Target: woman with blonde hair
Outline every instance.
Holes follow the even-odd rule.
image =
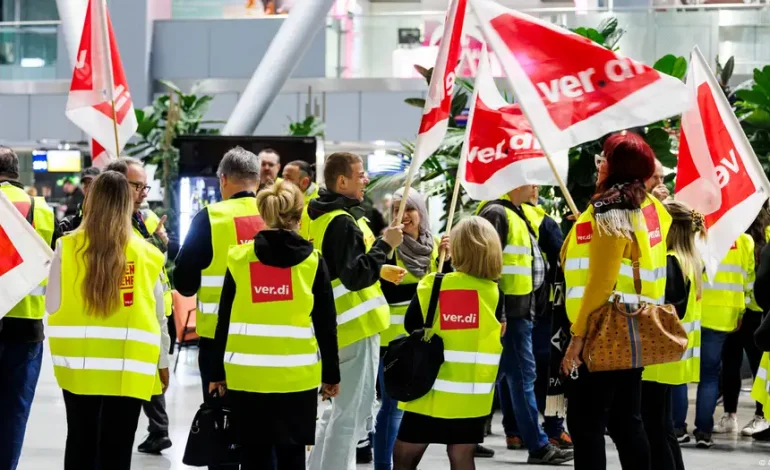
[[[404,412],[394,451],[394,470],[415,470],[429,444],[446,444],[451,470],[475,470],[474,455],[477,445],[483,441],[486,418],[491,409],[502,345],[501,340],[505,321],[503,296],[497,283],[502,271],[502,247],[493,225],[481,217],[474,216],[461,221],[451,232],[451,259],[455,272],[438,277],[435,272],[427,275],[419,282],[416,293],[405,314],[405,328],[409,333],[426,327],[443,340],[444,360],[432,389],[425,396],[400,405]],[[424,325],[435,282],[441,282],[433,325]]]
[[[696,237],[706,238],[705,217],[680,201],[667,200],[664,205],[672,219],[666,242],[668,248],[666,272],[665,303],[674,306],[682,324],[688,333],[688,347],[680,361],[647,367],[643,371],[641,414],[646,434],[650,445],[651,467],[657,470],[684,470],[684,465],[675,430],[673,416],[673,407],[682,405],[674,403],[674,390],[684,387],[685,398],[687,383],[700,381],[700,361],[699,352],[701,341],[700,326],[703,264],[696,246]]]
[[[267,227],[254,236],[254,242],[231,247],[219,308],[215,344],[217,361],[212,366],[211,392],[228,393],[239,420],[242,470],[273,469],[273,454],[280,470],[305,470],[305,445],[314,445],[317,410],[317,390],[320,385],[325,399],[335,397],[339,392],[340,375],[336,332],[337,320],[332,287],[325,262],[313,245],[297,233],[303,209],[302,192],[290,182],[281,181],[257,194],[257,207]]]
[[[85,200],[83,221],[79,228],[58,240],[51,268],[46,297],[46,310],[51,313],[47,330],[57,382],[63,390],[68,429],[65,453],[64,470],[130,469],[133,442],[142,403],[168,386],[168,339],[161,276],[165,258],[157,249],[132,233],[131,216],[133,209],[132,192],[126,178],[118,172],[107,171],[95,179]]]

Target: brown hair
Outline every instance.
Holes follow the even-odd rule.
[[[324,178],[327,188],[332,191],[336,191],[336,184],[339,176],[344,176],[349,178],[353,177],[352,172],[352,166],[357,163],[362,163],[361,157],[355,154],[347,152],[335,152],[327,157],[324,166]]]
[[[703,264],[695,243],[695,236],[706,237],[705,221],[703,215],[693,210],[683,202],[674,200],[667,200],[663,204],[673,219],[668,233],[666,242],[669,249],[676,253],[685,277],[691,272],[693,273],[697,297],[700,298],[702,291],[702,278]]]
[[[261,191],[257,196],[257,204],[259,212],[268,227],[273,229],[296,230],[301,217],[304,206],[303,195],[298,187],[290,182],[283,180]]]
[[[85,199],[83,211],[84,215],[82,223],[78,230],[85,232],[85,240],[83,245],[76,249],[76,255],[84,258],[86,270],[82,288],[82,292],[87,314],[99,317],[107,317],[116,311],[120,304],[120,285],[127,267],[126,248],[132,233],[131,220],[134,203],[129,185],[125,176],[115,171],[107,171],[95,178]]]
[[[452,264],[456,271],[465,273],[475,277],[492,280],[496,280],[500,278],[502,270],[502,249],[499,237],[493,226],[486,219],[476,216],[472,216],[463,220],[452,229],[450,236],[451,243],[450,247]]]

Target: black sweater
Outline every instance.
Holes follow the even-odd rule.
[[[317,272],[312,286],[313,308],[310,314],[322,361],[322,382],[326,384],[338,384],[340,380],[336,325],[336,313],[332,288],[327,268],[323,258],[320,258]],[[313,245],[294,232],[282,230],[263,230],[254,237],[254,246],[255,252],[261,263],[270,266],[286,268],[297,265],[306,259],[313,252]],[[212,375],[210,380],[216,382],[225,380],[224,358],[236,286],[232,275],[228,269],[225,278],[220,301],[217,325],[210,368]]]
[[[770,310],[770,243],[762,249],[760,256],[760,262],[757,268],[757,274],[754,289],[754,294],[756,302],[761,308],[764,313]],[[759,327],[754,334],[755,343],[760,350],[764,352],[770,351],[770,315],[765,315]]]
[[[665,303],[674,305],[679,319],[683,319],[686,314],[690,289],[693,287],[685,277],[678,261],[673,255],[667,255],[667,273],[665,291]]]

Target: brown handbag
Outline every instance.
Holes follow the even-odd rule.
[[[651,365],[675,362],[680,360],[688,345],[688,336],[680,322],[673,305],[656,305],[641,301],[636,311],[626,311],[632,306],[621,302],[620,296],[616,294],[613,300],[589,315],[588,319],[586,339],[582,354],[583,360],[591,372],[633,369]],[[631,253],[634,284],[637,295],[641,295],[642,287],[639,264],[640,252],[638,243],[634,235]]]

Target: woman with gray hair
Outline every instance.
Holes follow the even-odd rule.
[[[432,234],[427,210],[424,198],[418,191],[411,189],[404,203],[402,188],[393,195],[391,207],[392,219],[395,219],[401,204],[405,203],[406,207],[402,221],[404,237],[403,243],[394,251],[385,263],[397,266],[406,271],[401,281],[397,284],[383,278],[381,284],[383,293],[390,306],[391,326],[380,334],[382,348],[380,356],[379,380],[382,397],[382,404],[377,416],[374,437],[374,470],[392,470],[391,459],[403,412],[398,409],[397,401],[388,396],[384,386],[382,359],[390,342],[407,334],[404,325],[404,317],[410,302],[416,293],[418,282],[429,273],[436,272],[438,268],[438,259],[442,249],[449,257],[449,239],[446,235],[440,240]],[[451,271],[450,263],[445,263],[446,271]]]

